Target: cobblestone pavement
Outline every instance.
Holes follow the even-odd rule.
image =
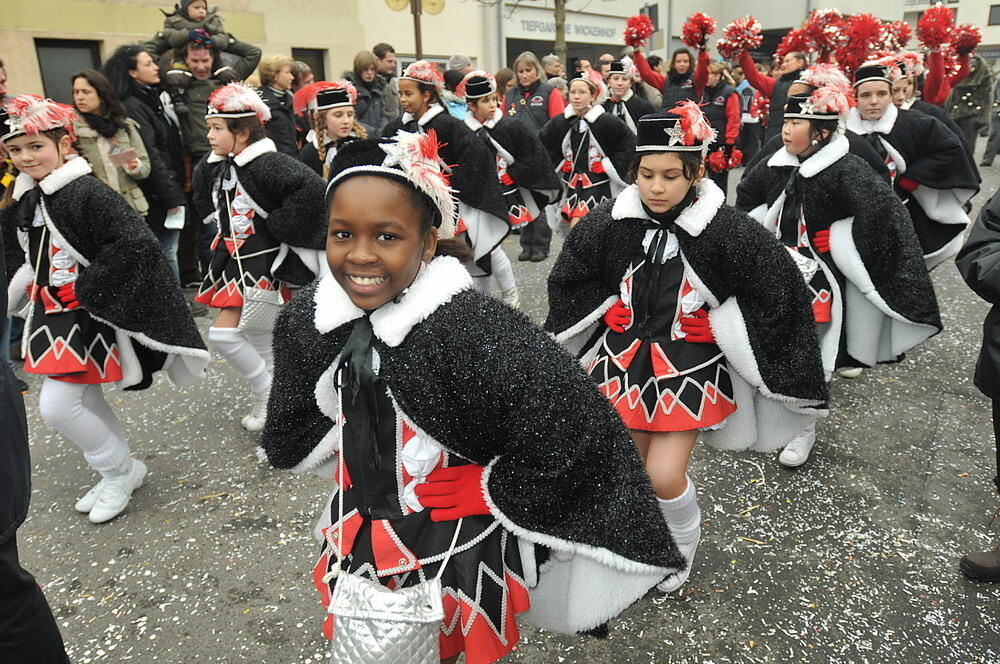
[[[820,424],[815,458],[797,471],[782,469],[774,457],[697,448],[692,471],[706,523],[693,575],[678,595],[651,593],[616,621],[606,641],[522,629],[522,644],[509,661],[522,664],[603,662],[738,663],[765,662],[1000,663],[1000,587],[971,583],[956,571],[962,553],[992,547],[1000,530],[986,525],[998,502],[992,486],[992,434],[989,405],[970,382],[986,305],[969,292],[950,263],[933,274],[946,324],[945,332],[911,353],[902,364],[875,369],[852,381],[835,381],[832,415]],[[238,421],[249,403],[247,392],[224,362],[215,358],[203,386],[181,392],[161,381],[143,394],[109,392],[108,399],[129,430],[134,453],[148,464],[151,473],[125,516],[98,528],[73,511],[73,502],[97,480],[77,450],[44,425],[38,417],[36,380],[27,398],[35,475],[31,516],[18,534],[24,565],[36,575],[51,602],[74,662],[306,664],[325,660],[326,645],[319,635],[323,613],[309,576],[318,548],[310,533],[328,489],[320,480],[274,472],[254,458],[255,436],[242,431]],[[540,322],[546,309],[544,280],[552,261],[515,264],[527,312]],[[978,207],[997,187],[1000,177],[988,168]],[[516,258],[516,237],[504,246]]]

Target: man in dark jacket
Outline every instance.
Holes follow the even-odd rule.
[[[964,280],[975,293],[993,305],[984,322],[982,347],[975,370],[974,380],[976,387],[992,400],[992,414],[997,455],[998,474],[993,480],[1000,492],[1000,196],[994,196],[982,210],[964,246],[956,258],[958,268]],[[975,580],[1000,582],[1000,546],[989,551],[972,553],[961,558],[960,569],[965,575]]]
[[[21,567],[17,550],[16,531],[26,518],[31,490],[27,426],[22,397],[14,382],[14,377],[5,361],[0,363],[0,662],[12,664],[69,664],[57,625],[40,587],[30,573]],[[0,237],[0,274],[6,275],[2,237]],[[0,298],[3,312],[7,310],[7,291],[3,288]],[[6,327],[6,318],[0,318],[0,328]]]

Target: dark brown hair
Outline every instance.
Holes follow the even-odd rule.
[[[96,70],[87,69],[78,72],[71,77],[72,83],[81,78],[86,80],[90,86],[95,89],[102,104],[102,116],[108,120],[119,129],[126,129],[127,114],[118,93],[104,74]]]
[[[236,118],[225,118],[226,124],[231,133],[235,135],[244,130],[249,130],[248,145],[264,139],[266,136],[265,127],[255,115],[250,117]]]
[[[675,66],[678,56],[683,55],[687,55],[689,62],[689,73],[693,73],[695,62],[693,55],[689,49],[682,47],[672,51],[669,67],[669,71],[675,71]]]

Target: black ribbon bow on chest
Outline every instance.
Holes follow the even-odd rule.
[[[40,188],[36,186],[23,194],[19,201],[17,221],[18,228],[24,231],[28,231],[32,228],[37,208],[41,200],[42,192]]]
[[[868,141],[879,156],[882,161],[886,162],[888,158],[888,153],[884,143],[881,139],[881,134],[875,132],[865,135]]]
[[[653,330],[646,329],[651,325],[654,313],[654,300],[660,296],[659,284],[663,259],[669,239],[669,233],[674,231],[679,215],[694,202],[697,196],[696,187],[692,186],[680,203],[664,213],[653,212],[643,201],[642,208],[649,218],[642,220],[642,229],[656,231],[646,251],[645,265],[639,273],[642,285],[639,290],[640,297],[637,303],[644,317],[640,324],[640,332],[644,337]]]
[[[779,227],[782,241],[786,246],[797,247],[799,243],[799,223],[802,209],[803,181],[799,167],[793,167],[784,187],[785,199],[783,203],[780,216]]]
[[[377,378],[373,368],[373,347],[374,333],[369,315],[364,315],[356,320],[342,352],[341,359],[337,372],[337,387],[346,391],[353,405],[351,412],[352,421],[351,425],[362,440],[367,441],[371,447],[371,458],[376,469],[380,468],[381,462],[376,431],[376,424],[380,418],[376,387]]]

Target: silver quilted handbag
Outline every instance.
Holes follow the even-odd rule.
[[[272,332],[283,303],[280,294],[277,290],[272,290],[243,286],[244,272],[237,238],[231,229],[235,257],[237,262],[242,293],[243,303],[238,329],[253,332]],[[231,207],[228,190],[226,190],[227,206]]]
[[[444,615],[441,577],[455,549],[462,523],[460,518],[450,545],[436,576],[413,586],[392,590],[366,578],[340,571],[344,553],[336,547],[334,567],[324,578],[324,582],[337,578],[329,609],[335,618],[330,664],[441,664],[439,638]],[[343,524],[343,491],[338,489],[339,523]],[[338,477],[344,477],[343,446],[338,461],[340,469]],[[343,427],[342,418],[337,418],[342,441]],[[338,386],[338,402],[342,392]],[[338,542],[344,541],[341,533]]]

